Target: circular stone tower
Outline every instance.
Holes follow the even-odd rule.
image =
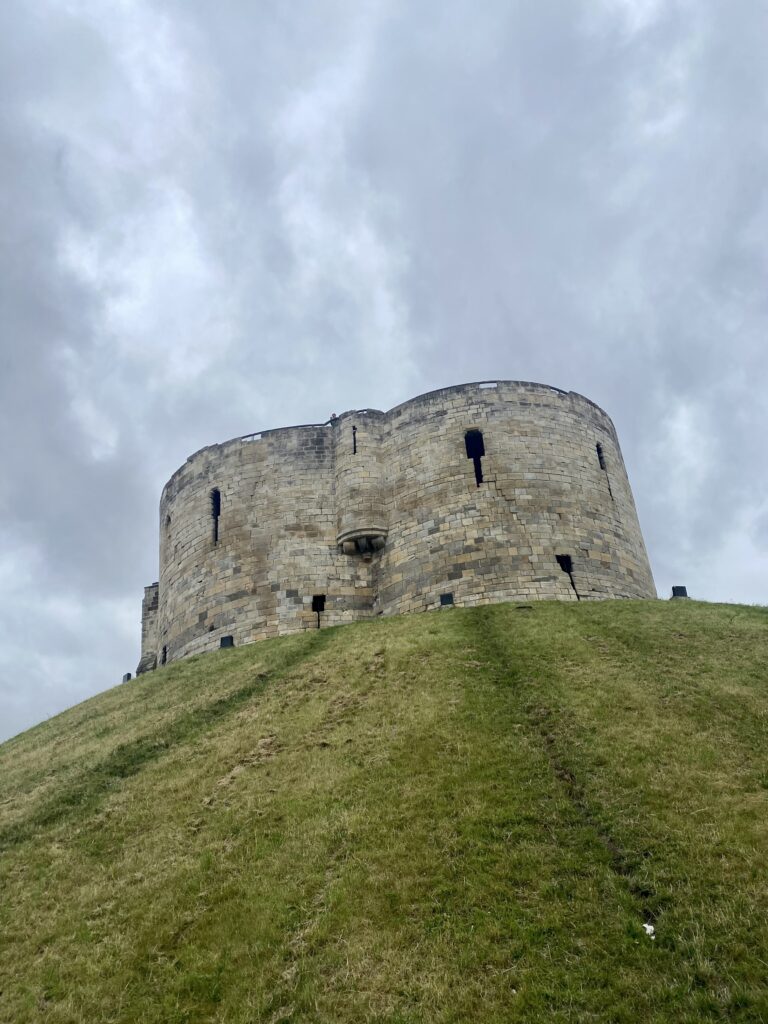
[[[232,636],[234,644],[373,616],[511,600],[556,599],[654,598],[656,593],[615,429],[608,415],[583,396],[539,384],[499,381],[456,386],[421,395],[389,411],[353,410],[322,424],[275,429],[207,447],[190,457],[165,485],[160,502],[160,580],[144,590],[141,670],[220,645],[221,637]]]

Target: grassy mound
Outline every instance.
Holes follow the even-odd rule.
[[[99,696],[0,747],[0,1021],[165,1024],[287,1022],[673,1022],[768,1021],[768,611],[682,602],[607,602],[457,609],[315,632],[188,659]]]

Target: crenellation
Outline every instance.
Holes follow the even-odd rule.
[[[164,648],[167,661],[218,647],[221,636],[232,635],[236,644],[318,627],[350,622],[374,616],[439,608],[441,593],[452,593],[454,606],[532,599],[586,600],[613,597],[655,597],[654,586],[615,429],[605,413],[583,396],[531,382],[493,381],[431,391],[387,412],[370,409],[348,411],[324,423],[268,430],[204,448],[186,460],[165,485],[160,502],[160,579],[144,592],[140,672],[155,667]],[[212,490],[220,494],[217,540],[212,519]],[[468,449],[467,431],[481,431],[483,449]],[[560,569],[555,555],[572,558],[571,577]],[[324,595],[323,611],[312,611],[315,595]]]

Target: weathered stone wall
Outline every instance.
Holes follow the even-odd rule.
[[[144,588],[144,594],[142,605],[141,659],[137,670],[137,674],[152,670],[157,666],[157,627],[159,592],[159,584],[156,582]]]
[[[533,383],[498,382],[447,388],[416,398],[386,413],[373,410],[351,411],[325,424],[278,429],[208,447],[193,455],[171,478],[162,494],[159,598],[155,626],[148,618],[143,629],[142,665],[153,647],[160,662],[218,646],[221,635],[233,634],[236,644],[318,626],[312,596],[324,594],[323,626],[374,616],[436,608],[444,594],[461,606],[516,599],[556,598],[564,600],[656,596],[627,476],[613,425],[607,415],[584,397]],[[481,484],[477,484],[473,460],[467,456],[466,431],[482,432]],[[216,539],[211,495],[215,488],[221,496]]]
[[[514,598],[555,598],[656,597],[629,483],[613,425],[605,413],[583,397],[539,385],[499,382],[495,387],[471,385],[428,394],[396,408],[391,415],[387,460],[390,473],[390,540],[382,555],[380,600],[385,610],[403,612],[438,606],[440,592],[453,592],[456,603],[477,604]],[[482,460],[483,484],[476,485],[473,461],[467,457],[463,439],[468,429],[481,430],[486,454]],[[571,555],[575,588],[557,562],[557,555]],[[596,445],[601,444],[606,470],[601,468]]]

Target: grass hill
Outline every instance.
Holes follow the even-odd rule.
[[[768,610],[678,601],[507,605],[405,617],[314,632],[187,659],[105,693],[0,746],[0,1020],[17,1024],[155,1024],[319,1022],[633,1022],[768,1021]]]

